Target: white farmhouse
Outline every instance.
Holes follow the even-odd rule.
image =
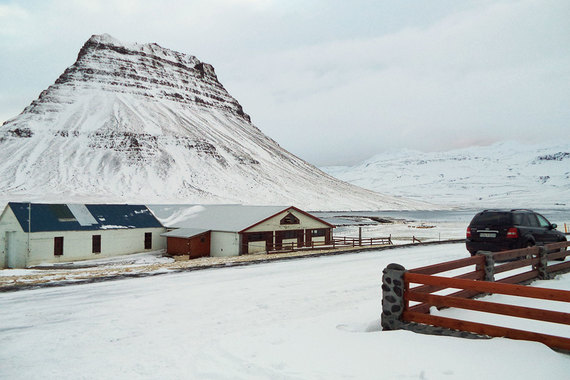
[[[161,249],[165,248],[165,238],[161,236],[166,230],[147,207],[143,205],[109,204],[43,204],[10,202],[0,216],[0,268],[24,268],[44,263],[56,263],[100,258]]]
[[[252,253],[272,251],[290,247],[295,248],[329,244],[331,242],[333,225],[309,213],[292,206],[255,206],[233,205],[204,205],[164,206],[149,206],[166,227],[173,230],[163,234],[167,239],[167,253],[173,255],[187,255],[191,258],[207,256],[217,257],[242,255]]]

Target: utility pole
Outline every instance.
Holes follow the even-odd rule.
[[[31,209],[32,205],[30,201],[29,203],[28,208],[28,229],[27,244],[27,254],[25,266],[27,267],[29,261],[30,253],[30,243],[31,223]]]

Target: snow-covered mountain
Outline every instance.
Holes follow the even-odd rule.
[[[321,168],[331,175],[359,186],[383,193],[428,201],[434,203],[474,208],[495,207],[555,208],[570,208],[570,143],[533,145],[528,145],[512,142],[502,142],[490,146],[469,148],[445,152],[425,153],[407,150],[388,152],[377,155],[357,165],[349,167],[336,166]]]
[[[396,197],[384,196],[337,180],[283,149],[252,124],[240,105],[219,82],[213,67],[190,55],[183,54],[152,44],[124,44],[107,35],[94,35],[81,48],[76,62],[18,116],[0,126],[0,199],[4,200],[140,202],[153,203],[208,203],[291,204],[311,210],[427,208],[425,204]]]

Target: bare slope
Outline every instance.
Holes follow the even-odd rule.
[[[213,67],[194,57],[163,48],[155,44],[124,44],[107,35],[94,35],[81,48],[76,62],[18,116],[4,123],[0,129],[0,195],[11,200],[30,199],[50,201],[85,200],[160,203],[207,203],[292,204],[309,209],[383,209],[426,208],[425,204],[378,194],[337,180],[283,149],[253,125],[238,102],[229,94],[218,80]]]

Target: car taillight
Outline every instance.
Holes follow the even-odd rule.
[[[472,234],[471,236],[471,231],[470,227],[467,227],[466,234],[466,238],[471,238]]]
[[[512,227],[508,229],[506,235],[507,238],[518,238],[519,236],[518,229],[514,227]]]

